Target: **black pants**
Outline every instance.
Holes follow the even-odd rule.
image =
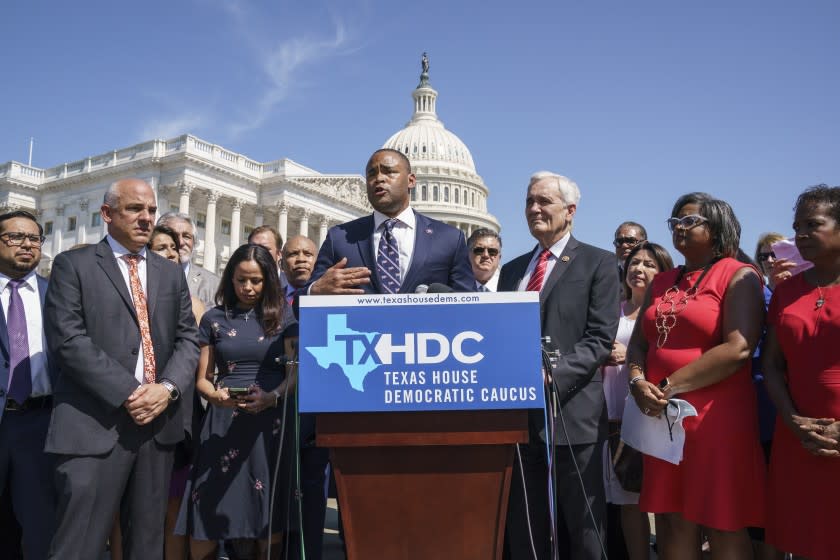
[[[606,509],[602,461],[603,443],[570,446],[558,445],[555,451],[556,497],[555,528],[559,557],[580,560],[597,560],[602,558],[601,539],[606,537]],[[534,560],[534,551],[538,560],[552,559],[548,491],[548,470],[545,447],[537,444],[520,445],[522,468],[515,457],[507,520],[505,556],[510,560]],[[584,494],[573,460],[577,462],[585,490]],[[525,493],[522,484],[523,473],[525,480]]]

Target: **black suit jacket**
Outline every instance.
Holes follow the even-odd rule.
[[[475,282],[463,233],[458,229],[415,212],[416,220],[416,235],[411,264],[398,293],[413,293],[420,284],[442,283],[459,292],[475,292]],[[373,243],[374,219],[372,214],[331,228],[320,250],[310,284],[322,276],[326,270],[346,256],[348,260],[347,267],[367,267],[371,272],[371,283],[364,286],[365,293],[383,293],[376,269],[375,251]],[[301,293],[306,294],[307,286]]]
[[[198,336],[187,283],[181,267],[150,251],[146,251],[147,299],[158,380],[169,379],[181,389],[181,399],[169,405],[165,411],[148,426],[136,426],[122,405],[139,384],[134,374],[141,346],[139,326],[130,293],[107,240],[103,239],[100,243],[62,253],[55,257],[45,308],[45,329],[48,345],[59,366],[60,374],[54,393],[55,405],[47,438],[46,452],[76,455],[95,455],[110,452],[119,437],[129,437],[148,432],[161,444],[174,444],[184,438],[183,400],[191,399],[199,351]]]
[[[544,284],[540,294],[541,324],[542,335],[551,337],[551,346],[562,354],[552,374],[559,390],[568,436],[568,441],[560,424],[556,426],[556,443],[589,444],[601,441],[606,437],[607,420],[602,378],[600,367],[609,356],[618,327],[619,317],[619,295],[614,255],[570,237],[564,250]],[[504,265],[500,274],[499,291],[516,291],[534,252],[530,251]],[[543,428],[542,414],[532,422],[532,433]]]

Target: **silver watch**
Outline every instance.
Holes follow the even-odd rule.
[[[179,390],[175,384],[168,380],[163,380],[159,383],[166,388],[170,392],[169,399],[171,401],[175,401],[179,398],[180,394]]]

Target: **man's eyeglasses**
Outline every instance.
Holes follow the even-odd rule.
[[[474,255],[479,256],[483,255],[485,252],[491,257],[495,257],[499,255],[499,249],[494,248],[482,247],[477,246],[473,247],[472,251]]]
[[[691,229],[708,221],[705,217],[695,214],[687,215],[680,218],[672,217],[666,220],[666,224],[672,233],[678,226],[682,229],[685,230]]]
[[[772,251],[768,252],[759,252],[757,255],[757,260],[761,263],[769,261],[770,258],[776,259],[776,254]]]
[[[624,245],[629,245],[634,246],[640,242],[640,240],[633,237],[618,237],[614,239],[613,244],[616,248],[620,247]]]
[[[0,234],[0,238],[9,246],[19,246],[23,245],[24,241],[28,239],[30,243],[33,247],[41,247],[46,238],[44,235],[28,234],[17,232],[11,232],[9,233]]]

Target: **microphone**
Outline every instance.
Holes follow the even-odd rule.
[[[428,292],[429,290],[429,286],[425,284],[419,284],[416,288],[415,290],[415,294],[424,294]]]
[[[456,291],[449,286],[445,284],[439,283],[433,283],[427,287],[427,293],[453,293]]]

